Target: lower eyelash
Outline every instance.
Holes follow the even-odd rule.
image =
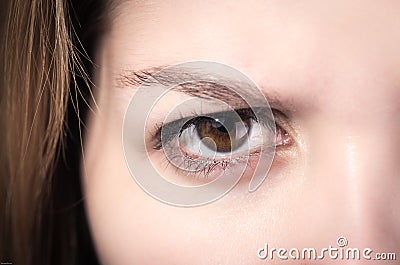
[[[240,156],[227,159],[212,160],[208,160],[194,159],[186,155],[182,156],[178,155],[175,157],[170,157],[170,159],[180,158],[184,160],[179,164],[174,164],[177,170],[183,168],[187,170],[180,170],[185,172],[188,176],[191,175],[198,177],[207,179],[211,173],[215,172],[218,168],[224,171],[229,167],[244,163],[249,163],[251,157],[258,156],[261,151],[257,150],[252,153],[245,155]],[[171,164],[165,156],[164,158],[168,164]]]

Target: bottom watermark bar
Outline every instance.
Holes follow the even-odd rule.
[[[334,260],[358,260],[362,259],[367,260],[396,260],[396,252],[389,253],[375,252],[370,248],[363,248],[363,249],[347,247],[348,243],[347,238],[341,236],[336,240],[337,246],[328,245],[329,247],[318,250],[314,248],[301,248],[303,249],[293,248],[289,249],[283,248],[277,248],[269,247],[267,243],[265,244],[263,248],[258,249],[257,256],[261,259],[268,259],[272,260],[275,259],[286,260],[290,259],[295,260],[321,260],[327,258]]]

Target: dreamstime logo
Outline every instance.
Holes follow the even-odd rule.
[[[224,64],[206,61],[195,61],[175,65],[165,68],[147,78],[146,85],[141,85],[132,98],[125,115],[123,131],[123,143],[125,156],[128,167],[133,178],[142,189],[154,198],[171,205],[189,207],[207,204],[220,198],[229,192],[238,182],[245,171],[250,156],[249,152],[252,147],[248,142],[245,150],[248,155],[242,163],[235,165],[234,171],[230,166],[225,167],[216,179],[209,183],[197,186],[183,186],[169,181],[168,177],[156,170],[149,158],[149,154],[143,155],[143,150],[146,150],[145,129],[150,115],[157,104],[172,93],[182,93],[192,96],[181,102],[168,112],[162,123],[167,125],[180,117],[178,126],[174,130],[162,128],[161,133],[162,147],[169,146],[172,133],[181,134],[183,127],[193,117],[182,118],[181,113],[190,108],[195,109],[210,110],[218,108],[233,114],[229,121],[225,121],[214,113],[202,113],[202,117],[213,121],[223,128],[232,127],[236,130],[237,134],[233,135],[228,129],[223,131],[229,133],[231,147],[224,155],[231,155],[234,143],[233,138],[249,127],[236,111],[240,108],[251,109],[257,122],[269,124],[272,134],[266,136],[264,131],[258,132],[265,143],[259,147],[259,157],[254,169],[249,185],[249,191],[253,193],[262,183],[271,167],[275,149],[275,127],[273,115],[268,102],[262,93],[252,80],[238,70]],[[164,154],[168,161],[177,168],[181,168],[183,163],[181,159],[184,155],[184,148],[163,148]],[[212,137],[203,137],[199,143],[200,154],[207,152],[207,157],[215,157],[217,152],[202,146],[213,146],[217,145]],[[210,93],[210,86],[214,87],[214,92]],[[190,169],[186,171],[197,170],[197,168]],[[178,140],[178,146],[183,144]]]
[[[340,247],[344,247],[348,245],[348,241],[347,241],[346,237],[341,236],[337,238],[337,245]]]
[[[319,249],[309,247],[300,249],[298,248],[290,248],[292,249],[270,247],[267,243],[256,252],[259,259],[267,259],[274,260],[272,259],[289,260],[321,260],[327,258],[334,260],[362,260],[360,259],[369,260],[396,260],[396,253],[392,252],[376,252],[370,248],[365,248],[361,249],[354,247],[348,247],[348,241],[346,237],[341,236],[336,239],[336,246],[330,245],[327,247]]]

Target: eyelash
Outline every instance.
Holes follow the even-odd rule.
[[[195,159],[185,154],[183,157],[182,165],[179,165],[180,168],[190,168],[195,167],[195,169],[186,171],[187,175],[194,175],[195,177],[206,178],[218,168],[224,170],[229,166],[233,166],[238,163],[247,162],[251,167],[251,158],[259,155],[260,151],[257,149],[248,154],[235,157],[216,159]],[[166,127],[171,126],[175,123],[179,123],[179,119],[172,122],[164,124],[165,123],[156,124],[152,138],[153,145],[152,148],[157,151],[163,150],[165,148],[162,143],[161,138],[161,130]],[[275,123],[276,131],[276,139],[281,139],[282,144],[277,144],[275,148],[285,147],[291,145],[292,142],[289,134],[277,121],[270,121]],[[193,112],[190,119],[184,119],[188,121],[180,130],[178,134],[177,132],[171,134],[167,134],[167,143],[176,137],[179,137],[183,130],[192,126],[196,125],[196,120],[200,117],[204,115]],[[239,109],[235,112],[251,112],[254,110],[248,109]],[[272,110],[275,116],[279,116],[279,111],[275,110]],[[252,121],[258,122],[254,116],[250,117],[246,117],[254,120]],[[170,163],[166,157],[164,158],[169,165]],[[262,124],[266,126],[271,126],[268,124]]]

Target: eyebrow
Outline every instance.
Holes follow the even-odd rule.
[[[182,92],[190,96],[207,99],[216,99],[228,103],[232,108],[248,106],[244,98],[251,98],[251,101],[260,104],[264,104],[265,100],[254,95],[251,92],[254,87],[262,93],[269,103],[270,107],[284,112],[289,113],[295,110],[292,100],[281,96],[276,89],[268,88],[261,89],[255,86],[255,84],[247,82],[240,82],[218,76],[212,76],[210,79],[210,75],[205,76],[202,72],[184,71],[176,71],[176,69],[168,69],[167,66],[159,66],[136,70],[130,70],[120,74],[118,82],[120,87],[132,87],[136,88],[140,86],[150,86],[156,84],[160,84],[166,86],[175,86],[174,91]],[[240,95],[236,91],[240,91]]]

